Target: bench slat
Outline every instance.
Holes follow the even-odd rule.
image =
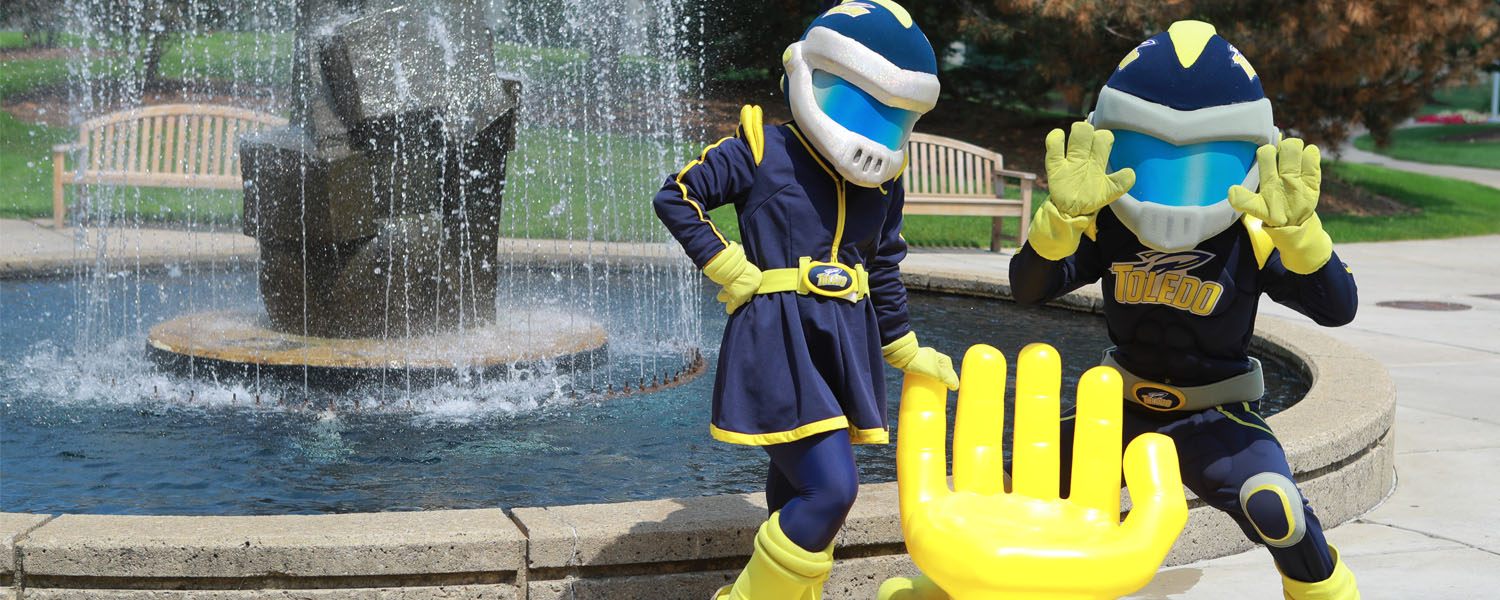
[[[61,228],[66,205],[63,188],[66,184],[225,189],[242,188],[237,139],[241,133],[288,125],[285,118],[242,108],[200,104],[167,104],[120,111],[82,122],[77,144],[54,147],[53,163],[54,205],[54,225]],[[75,171],[67,170],[68,156],[73,156]]]
[[[906,214],[974,216],[992,217],[991,250],[1000,250],[1002,217],[1020,217],[1020,230],[1016,242],[1023,243],[1029,225],[1031,189],[1035,174],[1005,170],[1001,154],[972,144],[931,134],[912,133],[908,141],[908,161],[906,179]],[[1005,176],[1020,179],[1020,198],[1006,198]]]

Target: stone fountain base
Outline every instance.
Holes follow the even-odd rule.
[[[530,368],[549,361],[562,371],[604,365],[607,336],[605,329],[590,317],[549,310],[508,311],[507,317],[495,323],[462,331],[412,337],[343,339],[295,335],[273,330],[265,314],[247,311],[207,312],[184,316],[154,326],[148,334],[148,352],[153,360],[168,370],[218,378],[266,378],[304,381],[322,388],[410,377],[414,381],[447,381],[463,375],[502,376],[514,368]]]

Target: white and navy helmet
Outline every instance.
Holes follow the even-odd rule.
[[[904,166],[906,142],[918,118],[934,106],[940,92],[932,46],[904,8],[890,0],[846,0],[815,19],[800,40],[790,45],[783,57],[785,71],[784,88],[795,121],[818,152],[847,180],[863,187],[876,187],[896,177]]]
[[[1258,146],[1277,143],[1279,136],[1273,122],[1271,105],[1252,66],[1236,48],[1217,35],[1213,25],[1197,21],[1180,21],[1128,53],[1100,93],[1097,104],[1088,119],[1095,127],[1112,131],[1115,138],[1108,169],[1134,168],[1137,180],[1129,192],[1111,204],[1112,210],[1146,246],[1165,252],[1190,248],[1230,226],[1241,216],[1227,201],[1228,189],[1237,184],[1256,191],[1260,179],[1254,156]]]

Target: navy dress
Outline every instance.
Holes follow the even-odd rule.
[[[877,189],[848,184],[811,148],[793,124],[763,127],[764,153],[758,162],[743,130],[708,147],[699,158],[668,179],[652,201],[657,215],[700,269],[729,244],[706,216],[710,209],[732,203],[748,260],[763,270],[797,267],[801,257],[863,267],[869,273],[870,295],[856,302],[813,294],[782,292],[757,295],[729,317],[722,341],[713,398],[712,436],[724,442],[760,446],[790,442],[823,432],[847,429],[854,443],[887,443],[888,437],[881,347],[909,332],[905,290],[897,267],[907,250],[900,233],[904,193],[900,177]]]

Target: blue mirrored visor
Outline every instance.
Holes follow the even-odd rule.
[[[863,90],[839,77],[822,71],[814,70],[812,74],[813,94],[817,106],[838,124],[855,133],[863,136],[892,150],[899,150],[904,139],[911,130],[920,114],[913,111],[891,107],[880,102]]]
[[[1136,181],[1129,194],[1137,200],[1172,206],[1208,206],[1224,200],[1233,185],[1242,184],[1254,163],[1257,144],[1243,141],[1216,141],[1177,146],[1149,135],[1127,130],[1114,130],[1115,139],[1109,159],[1109,171],[1127,168],[1135,169]]]

